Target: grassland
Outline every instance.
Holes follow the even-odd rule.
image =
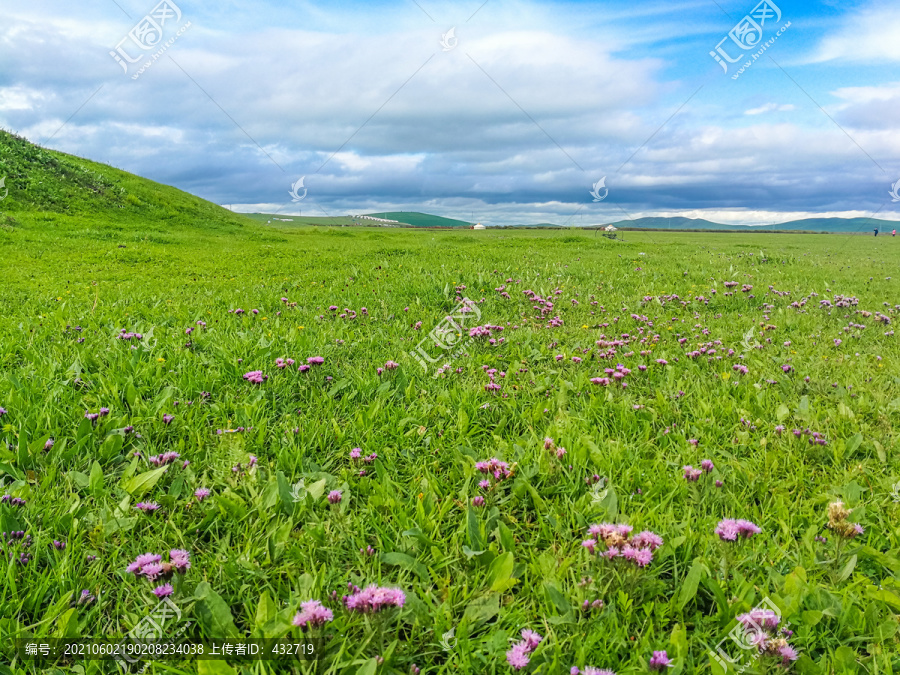
[[[0,635],[121,637],[155,607],[154,584],[125,571],[138,554],[187,550],[192,567],[172,580],[188,638],[304,634],[290,623],[303,601],[321,600],[334,618],[314,632],[323,636],[320,659],[292,666],[181,660],[148,663],[153,673],[393,673],[511,673],[506,654],[524,628],[542,635],[525,672],[552,674],[593,667],[644,674],[653,651],[667,650],[671,675],[723,672],[709,650],[749,654],[727,639],[737,616],[770,599],[800,656],[788,666],[797,673],[888,673],[900,671],[897,614],[900,604],[896,431],[900,405],[896,321],[898,249],[892,239],[830,236],[628,233],[626,243],[566,232],[437,232],[377,229],[266,227],[186,201],[184,214],[160,197],[171,219],[152,218],[150,194],[132,206],[109,185],[110,211],[64,213],[66,201],[9,211],[0,235],[4,287],[0,300],[0,492],[25,504],[0,503],[0,530],[31,534],[28,563],[0,562]],[[582,545],[591,524],[607,521],[654,532],[665,540],[646,567],[601,558]],[[424,344],[436,363],[427,372],[409,354],[464,297],[474,300],[489,335],[473,338],[456,357]],[[348,584],[397,587],[406,594],[403,608],[359,616],[342,605]],[[844,539],[827,527],[826,505],[842,499],[864,532]],[[752,520],[762,533],[733,543],[713,532],[724,517]],[[475,464],[493,457],[508,463],[511,476],[498,480],[478,472]],[[7,639],[0,673],[36,672],[37,666],[12,657]],[[780,672],[780,661],[763,655],[744,672]],[[695,482],[685,480],[683,466],[715,465]],[[180,457],[162,469],[149,460],[168,451]],[[83,662],[84,672],[111,672],[110,662]],[[626,366],[625,388],[608,372]],[[138,501],[160,506],[149,513],[134,508]],[[298,372],[315,355],[325,362]],[[261,370],[261,385],[244,378]]]

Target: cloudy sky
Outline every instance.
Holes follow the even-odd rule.
[[[900,178],[900,15],[896,0],[691,0],[687,1],[363,0],[222,0],[218,2],[134,0],[6,0],[0,29],[0,126],[46,146],[104,162],[242,211],[338,215],[412,209],[493,224],[551,222],[578,226],[649,215],[702,217],[728,223],[763,224],[816,215],[900,219],[900,205],[889,193]],[[302,176],[304,200],[293,202],[289,190]]]

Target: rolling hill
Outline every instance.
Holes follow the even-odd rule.
[[[0,210],[8,220],[23,222],[39,217],[43,220],[56,220],[55,216],[68,216],[70,221],[111,221],[118,225],[157,223],[219,228],[247,224],[245,217],[173,187],[157,183],[109,166],[38,146],[16,135],[0,130],[0,178],[6,183],[0,190]]]

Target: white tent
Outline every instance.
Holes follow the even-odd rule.
[[[478,230],[482,230],[486,229],[484,225],[480,223],[477,223],[473,228],[473,229]]]
[[[610,224],[605,229],[605,231],[610,232],[618,231],[617,230],[617,228]]]

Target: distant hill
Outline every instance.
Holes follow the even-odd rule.
[[[863,218],[844,219],[840,218],[816,218],[753,226],[723,224],[701,219],[695,219],[680,217],[667,218],[657,217],[647,217],[633,220],[617,221],[611,224],[618,229],[634,228],[638,229],[673,230],[711,230],[745,232],[778,230],[783,231],[802,231],[836,233],[871,232],[876,226],[882,231],[898,228],[898,222],[877,219]],[[606,224],[591,227],[592,229],[606,227]]]
[[[0,210],[13,219],[24,219],[37,214],[56,214],[79,217],[83,219],[115,220],[119,224],[131,222],[147,223],[152,221],[168,223],[177,222],[195,227],[207,225],[244,225],[245,218],[222,207],[172,187],[160,184],[109,166],[38,146],[19,136],[0,130],[0,178],[6,183],[0,190],[0,196],[5,195],[0,204]]]
[[[392,220],[396,220],[402,223],[407,223],[415,227],[432,227],[455,228],[470,228],[474,223],[417,212],[388,212],[384,213],[380,213],[364,214],[374,217]]]

